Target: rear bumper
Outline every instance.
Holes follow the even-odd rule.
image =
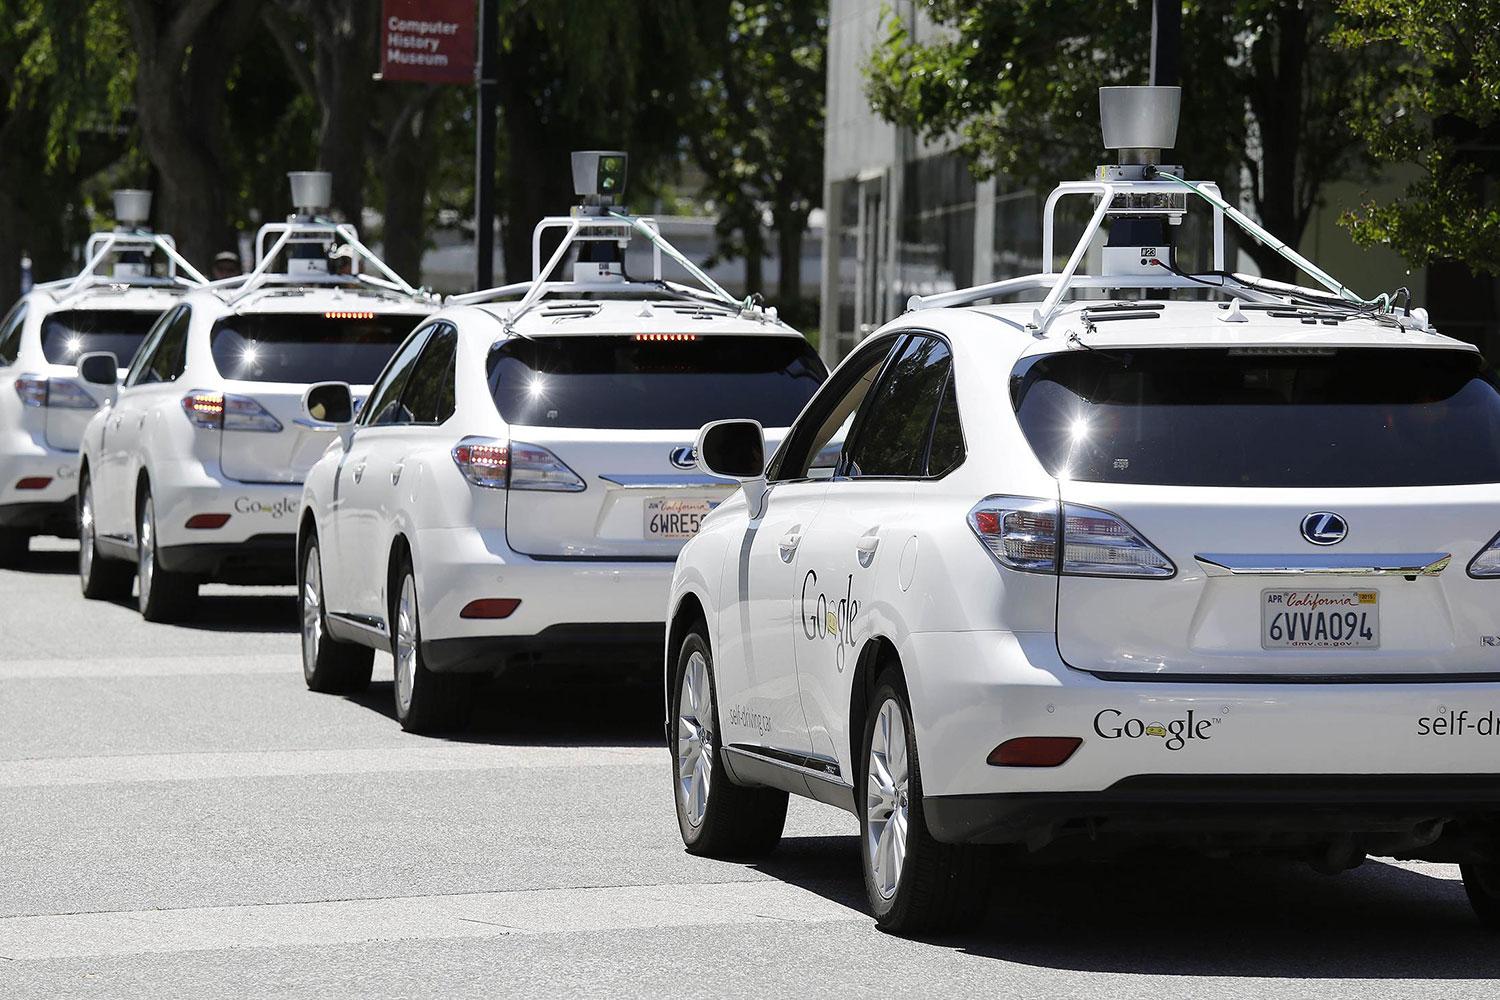
[[[1432,821],[1482,820],[1492,824],[1500,815],[1500,774],[1409,774],[1403,775],[1271,774],[1167,775],[1132,775],[1099,792],[1022,793],[923,797],[926,825],[938,840],[951,843],[1008,843],[1057,836],[1071,827],[1094,838],[1134,834],[1154,838],[1220,836],[1265,841],[1302,835],[1311,840],[1349,834],[1368,837],[1401,836]]]
[[[1193,797],[1218,796],[1219,803],[1261,803],[1254,781],[1271,780],[1274,792],[1327,786],[1335,796],[1371,787],[1418,788],[1452,776],[1475,794],[1492,795],[1500,786],[1500,683],[1442,679],[1424,683],[1215,683],[1154,680],[1108,681],[1063,665],[1052,633],[931,633],[910,634],[901,648],[921,756],[924,796],[1003,797],[1046,795],[1065,807],[1071,796],[1111,804],[1116,794],[1143,795],[1148,786],[1190,790]],[[1007,739],[1031,736],[1077,737],[1083,742],[1067,762],[1055,767],[1006,767],[987,764],[988,753]],[[1157,803],[1165,820],[1173,816],[1170,797]]]
[[[294,583],[296,579],[296,538],[294,534],[268,533],[237,542],[220,542],[158,547],[158,561],[164,570],[186,574],[218,582],[247,585],[274,585]]]
[[[302,490],[301,484],[253,484],[220,479],[195,462],[182,462],[152,469],[151,485],[156,513],[158,545],[163,549],[180,547],[194,549],[240,545],[250,545],[252,549],[267,543],[255,541],[263,536],[282,535],[293,539],[297,529]],[[219,528],[188,528],[189,518],[202,514],[228,515],[228,520]],[[289,549],[285,559],[289,567],[296,561]]]
[[[19,433],[0,435],[0,446],[10,446],[10,450],[0,452],[0,511],[18,507],[20,512],[12,515],[23,520],[37,516],[37,509],[47,505],[60,505],[70,507],[76,495],[79,454],[39,445],[32,437]],[[17,484],[24,480],[44,480],[49,480],[42,489],[18,489]],[[43,519],[42,528],[52,527],[51,517]],[[18,527],[31,525],[18,521],[5,523]],[[68,514],[67,523],[74,522],[73,514]]]
[[[580,646],[619,645],[626,648],[652,643],[651,658],[659,658],[673,563],[668,561],[537,560],[514,552],[506,546],[502,529],[460,528],[418,530],[412,541],[424,638],[430,642],[482,640],[493,650],[526,652]],[[507,597],[521,601],[515,611],[505,619],[465,619],[461,612],[472,600]]]
[[[428,669],[440,673],[493,673],[501,669],[519,655],[565,662],[604,657],[613,665],[638,663],[644,667],[654,667],[665,632],[664,625],[657,623],[615,623],[611,624],[565,624],[549,626],[536,635],[482,636],[429,640],[423,642],[423,656]]]

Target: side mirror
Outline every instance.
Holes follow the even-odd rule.
[[[731,419],[709,423],[701,429],[696,443],[697,463],[701,471],[717,477],[738,480],[744,490],[751,518],[758,518],[762,511],[766,487],[765,467],[766,463],[764,432],[760,424],[755,420]]]
[[[308,423],[315,425],[346,425],[353,422],[355,412],[351,389],[346,382],[325,382],[311,385],[303,395],[302,408]]]
[[[119,368],[117,356],[111,352],[91,352],[81,356],[77,363],[78,372],[82,379],[89,384],[104,387],[116,387],[119,379]]]

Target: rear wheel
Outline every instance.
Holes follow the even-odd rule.
[[[467,674],[435,673],[427,669],[423,655],[416,586],[411,562],[407,558],[398,577],[399,585],[391,610],[395,708],[397,719],[405,731],[416,733],[431,733],[460,729],[466,724],[471,710],[475,676]]]
[[[339,641],[328,634],[322,582],[320,552],[315,534],[309,536],[303,547],[301,586],[299,590],[299,615],[301,623],[302,657],[306,684],[313,691],[329,693],[358,693],[367,687],[371,677],[374,651],[368,647]]]
[[[111,559],[103,555],[98,548],[91,480],[86,472],[80,484],[78,515],[79,555],[79,575],[82,594],[88,600],[115,600],[129,597],[133,576],[132,567],[124,560]]]
[[[145,620],[153,622],[170,622],[180,620],[190,612],[197,598],[198,581],[192,577],[160,568],[153,498],[148,489],[142,496],[139,509],[137,540],[138,546],[137,575],[138,607]]]
[[[0,568],[17,568],[24,565],[29,555],[30,534],[26,530],[10,527],[2,527],[0,531]]]
[[[869,707],[862,745],[865,766],[858,779],[864,880],[871,908],[880,929],[902,934],[943,931],[969,926],[980,918],[988,895],[988,854],[979,846],[942,844],[932,837],[925,824],[915,733],[904,685],[898,672],[889,671],[880,679]]]
[[[1475,863],[1465,863],[1460,866],[1465,889],[1475,913],[1486,927],[1492,930],[1500,930],[1500,862],[1486,861]]]
[[[736,785],[724,774],[716,689],[710,650],[700,627],[688,634],[679,648],[671,710],[675,720],[674,753],[674,796],[681,835],[689,853],[713,857],[747,857],[767,854],[777,846],[782,835],[788,803],[788,792]]]

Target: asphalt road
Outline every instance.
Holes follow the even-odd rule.
[[[128,607],[85,604],[78,595],[71,548],[49,543],[30,572],[0,572],[0,996],[369,996],[812,997],[852,995],[1030,997],[1494,997],[1500,950],[1474,923],[1453,867],[1372,862],[1339,878],[1261,862],[1148,862],[1079,865],[1004,874],[985,925],[959,940],[905,941],[878,933],[863,911],[854,820],[828,808],[794,800],[782,850],[761,864],[720,863],[686,856],[677,835],[654,691],[556,682],[537,690],[488,690],[474,730],[461,741],[404,736],[391,716],[390,659],[377,660],[377,682],[359,699],[313,695],[301,683],[291,590],[209,589],[196,621],[184,627],[148,626]]]

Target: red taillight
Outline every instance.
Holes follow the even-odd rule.
[[[209,513],[207,514],[197,514],[190,517],[185,523],[185,527],[189,529],[216,529],[225,525],[230,519],[231,515],[226,513]]]
[[[510,448],[504,443],[484,438],[465,438],[451,450],[451,454],[454,461],[469,481],[477,485],[489,488],[506,488],[510,459]]]
[[[643,333],[634,335],[634,340],[638,342],[684,342],[695,341],[699,339],[699,335],[690,333]]]
[[[52,481],[52,477],[26,477],[17,481],[15,488],[18,490],[39,490],[47,488]]]
[[[200,393],[185,395],[182,400],[182,408],[196,426],[208,428],[221,428],[225,409],[225,400],[222,393]]]
[[[521,603],[520,599],[509,598],[493,599],[480,599],[469,602],[460,613],[460,617],[466,619],[502,619],[507,618],[514,613]]]
[[[1082,739],[1077,737],[1021,737],[1008,740],[997,746],[987,757],[988,764],[996,766],[1036,767],[1056,767],[1067,761],[1082,744]]]
[[[349,311],[331,310],[324,313],[324,319],[341,320],[370,320],[375,318],[375,313],[370,311]]]

